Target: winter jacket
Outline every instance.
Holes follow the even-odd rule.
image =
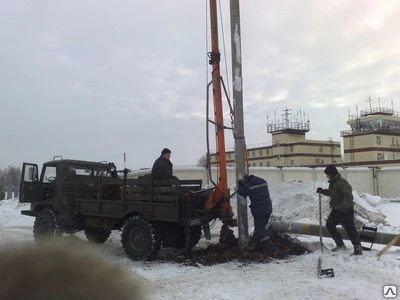
[[[153,165],[152,170],[152,178],[155,179],[167,179],[172,177],[172,172],[173,166],[170,160],[166,159],[161,156],[160,157],[156,159]]]
[[[267,182],[263,179],[250,174],[247,182],[245,182],[243,186],[239,187],[238,194],[244,197],[244,198],[249,197],[251,202],[250,206],[251,212],[253,217],[266,216],[272,214],[272,205],[271,201]]]
[[[332,209],[343,211],[347,211],[355,206],[354,205],[351,185],[339,173],[329,180],[329,186],[328,190],[324,190],[323,194],[330,197],[330,205]]]

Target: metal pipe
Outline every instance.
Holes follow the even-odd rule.
[[[320,226],[315,224],[307,224],[303,223],[291,222],[276,221],[271,223],[273,230],[278,233],[287,233],[308,235],[315,236],[319,236],[320,232]],[[388,233],[382,232],[377,231],[374,243],[379,244],[388,244],[391,240],[397,236],[397,234]],[[341,234],[344,239],[348,239],[347,235],[345,231],[342,227],[336,227]],[[322,228],[322,237],[330,237],[329,233],[324,225]],[[399,241],[393,246],[400,246],[400,239]],[[359,235],[362,230],[357,230]]]

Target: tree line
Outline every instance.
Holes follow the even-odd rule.
[[[8,166],[8,168],[2,169],[0,169],[0,200],[4,200],[5,198],[10,199],[12,196],[13,191],[14,195],[18,194],[18,190],[20,181],[21,173],[21,169],[20,167]]]

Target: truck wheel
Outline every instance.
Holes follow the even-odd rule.
[[[59,234],[59,226],[56,215],[52,210],[48,209],[42,209],[38,214],[35,219],[33,229],[33,233],[35,241],[37,242],[45,240],[49,240],[54,239],[55,236]]]
[[[161,242],[158,230],[155,226],[143,217],[141,216],[134,216],[127,220],[122,230],[122,244],[125,251],[129,258],[133,260],[149,260],[155,257],[158,253],[161,247]]]
[[[192,226],[190,232],[190,240],[189,245],[190,249],[194,247],[199,241],[201,237],[202,231],[202,227],[200,226]],[[185,248],[186,246],[185,228],[182,226],[180,226],[176,237],[174,241],[174,245],[173,246],[177,248]]]
[[[102,228],[90,228],[90,227],[84,229],[85,235],[88,241],[100,244],[106,242],[109,237],[111,233],[111,230]]]

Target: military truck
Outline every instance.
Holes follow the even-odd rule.
[[[97,243],[104,243],[109,237],[112,230],[122,230],[122,245],[127,255],[133,260],[148,260],[156,257],[161,247],[193,248],[198,242],[202,232],[202,226],[218,216],[213,210],[205,212],[204,207],[207,200],[213,192],[212,188],[203,189],[201,180],[181,180],[174,178],[163,180],[153,180],[150,174],[133,179],[127,177],[129,170],[125,169],[118,171],[114,163],[73,160],[55,156],[51,161],[44,163],[39,177],[38,165],[31,163],[23,163],[21,177],[19,202],[32,204],[29,210],[22,210],[22,214],[35,217],[33,228],[33,234],[36,241],[52,238],[63,233],[71,234],[83,230],[88,240]]]

